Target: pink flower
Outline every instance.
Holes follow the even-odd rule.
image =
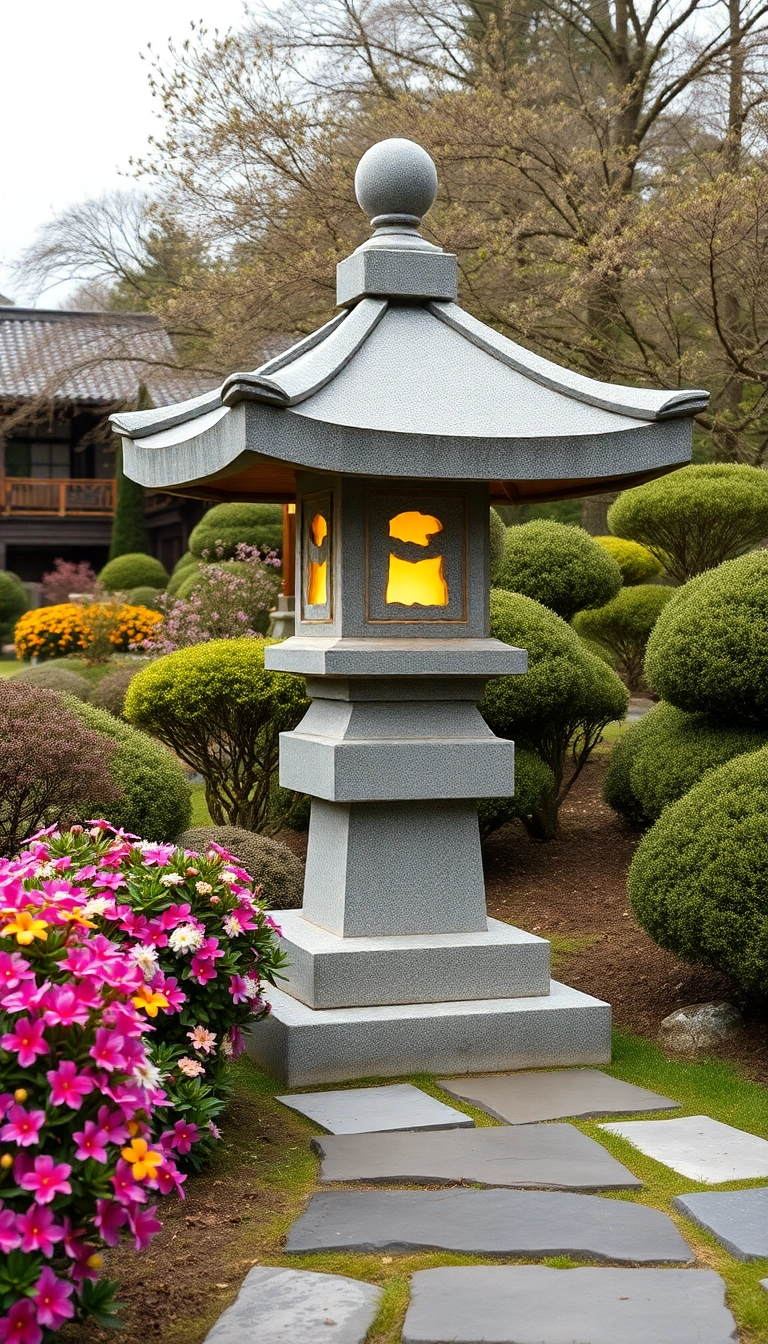
[[[199,1133],[197,1125],[182,1119],[175,1123],[171,1140],[171,1147],[176,1149],[182,1155],[188,1153],[194,1143],[198,1141]]]
[[[98,870],[96,866],[91,864],[84,867],[73,874],[74,880],[79,882],[89,880],[93,878],[97,875]]]
[[[0,989],[14,990],[23,980],[34,979],[35,972],[19,952],[9,953],[5,951],[0,951]]]
[[[103,1241],[109,1246],[116,1246],[120,1239],[120,1228],[126,1223],[128,1216],[126,1209],[114,1200],[110,1199],[98,1199],[96,1206],[97,1211],[93,1219],[94,1224],[99,1230]]]
[[[147,866],[157,865],[158,866],[165,866],[172,857],[175,852],[175,846],[171,845],[155,844],[157,845],[145,845],[142,851],[142,861]]]
[[[199,1052],[203,1052],[207,1054],[212,1054],[215,1048],[216,1040],[216,1033],[212,1032],[201,1025],[197,1025],[193,1030],[186,1033],[194,1048]]]
[[[35,1301],[37,1309],[37,1319],[39,1324],[55,1331],[59,1329],[64,1322],[74,1316],[74,1306],[69,1300],[74,1290],[74,1285],[57,1277],[49,1267],[45,1265],[35,1286]]]
[[[98,1066],[110,1072],[125,1067],[125,1058],[122,1050],[124,1043],[124,1037],[117,1034],[108,1028],[99,1028],[96,1032],[96,1040],[89,1053]]]
[[[207,1126],[209,1131],[214,1139],[220,1140],[222,1136],[219,1127],[211,1120],[209,1120]]]
[[[34,980],[22,982],[15,990],[3,992],[0,1002],[9,1012],[36,1011],[47,995],[49,988],[47,982],[38,987]]]
[[[50,1258],[54,1252],[54,1244],[61,1241],[64,1235],[64,1229],[54,1222],[54,1216],[51,1211],[34,1202],[25,1212],[18,1215],[17,1228],[21,1235],[21,1250],[25,1252],[41,1251],[45,1258]]]
[[[202,1075],[205,1071],[204,1066],[198,1061],[186,1056],[179,1059],[178,1066],[181,1072],[186,1076],[192,1078]]]
[[[135,1238],[135,1249],[140,1250],[145,1249],[154,1235],[161,1230],[162,1224],[156,1216],[157,1206],[152,1206],[145,1209],[137,1208],[129,1211],[128,1219],[130,1228]]]
[[[159,920],[165,929],[170,929],[175,927],[180,923],[186,922],[191,912],[191,905],[187,903],[181,905],[173,904],[166,910],[159,915]]]
[[[17,1225],[17,1218],[11,1209],[7,1209],[0,1206],[0,1253],[7,1254],[20,1246],[21,1237]]]
[[[233,974],[230,979],[229,990],[235,1004],[246,1002],[248,998],[246,991],[246,983],[244,978],[237,974]]]
[[[164,977],[153,980],[152,989],[162,994],[167,998],[169,1007],[167,1012],[177,1012],[186,1001],[187,996],[178,988],[179,983],[177,977]]]
[[[0,1318],[0,1344],[40,1344],[43,1339],[43,1333],[37,1323],[35,1306],[29,1298],[21,1298],[11,1306],[7,1315]]]
[[[4,1035],[0,1041],[0,1046],[7,1051],[18,1055],[19,1064],[22,1069],[33,1067],[37,1056],[49,1053],[49,1047],[44,1038],[44,1023],[39,1020],[33,1022],[26,1017],[18,1020],[15,1025],[14,1031]]]
[[[232,1046],[232,1059],[236,1058],[242,1053],[245,1048],[245,1040],[242,1032],[236,1024],[231,1029],[229,1038]]]
[[[101,1163],[107,1162],[107,1150],[108,1136],[105,1130],[99,1128],[97,1124],[91,1120],[86,1120],[82,1131],[74,1132],[73,1137],[77,1143],[75,1154],[77,1158],[84,1161],[91,1158]]]
[[[45,1121],[45,1112],[41,1110],[27,1112],[23,1106],[17,1104],[11,1107],[8,1113],[8,1121],[0,1131],[0,1137],[3,1141],[16,1143],[20,1147],[36,1146],[39,1142],[39,1132]]]
[[[202,959],[197,955],[192,959],[191,966],[191,978],[200,985],[205,985],[211,980],[216,978],[217,973],[214,963],[207,959]]]
[[[105,872],[102,870],[94,881],[94,888],[98,890],[107,890],[116,891],[120,886],[125,885],[125,879],[120,873],[114,872]]]
[[[83,1098],[94,1090],[95,1084],[92,1078],[84,1073],[79,1073],[74,1061],[64,1060],[59,1065],[57,1070],[50,1070],[45,1075],[51,1087],[50,1102],[56,1106],[66,1105],[73,1110],[80,1110]],[[94,1046],[90,1054],[97,1048]],[[116,1039],[122,1041],[121,1036]]]
[[[264,924],[275,931],[279,937],[282,937],[282,928],[274,921],[270,915],[265,915]]]
[[[74,1025],[84,1026],[88,1022],[90,1009],[98,1004],[98,994],[85,983],[77,986],[61,985],[51,986],[47,995],[43,1018],[47,1025],[52,1026],[62,1025],[68,1027]]]
[[[34,1168],[23,1175],[19,1183],[22,1188],[34,1192],[35,1201],[42,1205],[51,1203],[57,1194],[72,1194],[72,1188],[68,1178],[72,1170],[71,1165],[66,1163],[56,1164],[50,1155],[44,1154],[35,1158]]]
[[[129,1134],[123,1113],[118,1110],[110,1110],[109,1106],[105,1105],[100,1107],[97,1116],[97,1122],[100,1130],[104,1132],[108,1141],[115,1144],[122,1144],[128,1141]]]
[[[121,1158],[117,1162],[115,1176],[110,1178],[115,1192],[115,1197],[121,1204],[129,1206],[134,1203],[144,1203],[146,1198],[144,1190],[134,1181],[131,1166]]]

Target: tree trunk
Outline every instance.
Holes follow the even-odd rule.
[[[606,493],[598,495],[584,497],[581,502],[581,525],[591,536],[603,536],[609,533],[607,518],[607,513],[610,506],[618,497],[618,493]]]

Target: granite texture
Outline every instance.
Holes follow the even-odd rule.
[[[611,1007],[590,996],[552,981],[550,995],[523,999],[502,999],[321,1010],[313,1010],[283,992],[269,987],[266,996],[273,1007],[270,1016],[252,1025],[247,1037],[248,1053],[290,1088],[359,1079],[368,1076],[398,1076],[410,1072],[450,1072],[609,1063],[611,1055]]]
[[[337,265],[337,303],[341,305],[353,302],[363,296],[380,295],[406,296],[425,299],[456,300],[457,295],[457,262],[455,256],[445,253],[426,253],[402,250],[374,249],[364,252],[357,252]]]
[[[690,1116],[671,1120],[612,1123],[600,1127],[626,1139],[646,1155],[695,1181],[710,1184],[768,1176],[768,1141],[705,1116]]]
[[[276,917],[282,930],[281,946],[289,958],[280,987],[308,1006],[316,1009],[493,998],[546,995],[549,991],[549,942],[491,918],[486,932],[342,938],[306,920],[303,911],[280,911]]]
[[[712,1233],[720,1243],[736,1258],[743,1261],[768,1258],[768,1187],[724,1192],[699,1192],[676,1197],[673,1202],[676,1209]]]
[[[522,1127],[488,1127],[431,1134],[412,1133],[360,1134],[315,1137],[310,1144],[322,1159],[320,1178],[323,1183],[352,1181],[439,1184],[469,1183],[489,1187],[522,1187],[572,1190],[641,1189],[642,1183],[599,1144],[568,1123]]]
[[[677,1107],[677,1102],[592,1069],[576,1069],[566,1072],[519,1072],[503,1076],[441,1080],[439,1085],[449,1093],[471,1103],[507,1124],[524,1124],[568,1117],[585,1118],[613,1113],[631,1113]]]
[[[299,636],[265,649],[265,665],[268,669],[344,679],[351,678],[466,677],[471,678],[523,674],[527,669],[527,653],[491,638],[377,637],[353,639],[315,634]]]
[[[668,1216],[644,1205],[583,1194],[502,1190],[456,1189],[440,1191],[337,1191],[315,1194],[287,1236],[286,1255],[346,1250],[361,1254],[388,1253],[404,1254],[432,1250],[489,1256],[558,1256],[638,1263],[692,1263],[692,1253]]]
[[[205,1344],[362,1344],[377,1313],[383,1290],[376,1286],[343,1276],[256,1265],[249,1272],[234,1303],[223,1313],[206,1337]]]
[[[383,1131],[441,1130],[459,1127],[470,1128],[475,1125],[471,1117],[448,1106],[410,1084],[397,1084],[372,1088],[355,1088],[280,1096],[276,1099],[286,1106],[306,1116],[334,1135],[355,1135]]]
[[[561,1270],[540,1266],[476,1266],[424,1270],[413,1274],[411,1296],[403,1331],[403,1344],[552,1344],[731,1344],[738,1339],[736,1324],[725,1304],[725,1284],[718,1274],[708,1270],[588,1268]]]

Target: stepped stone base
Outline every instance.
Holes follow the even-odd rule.
[[[248,1053],[290,1088],[379,1076],[392,1077],[411,1072],[452,1073],[491,1072],[530,1068],[609,1063],[611,1055],[611,1009],[606,1003],[551,980],[549,994],[540,996],[314,1010],[282,991],[270,988],[267,995],[273,1009],[270,1017],[253,1025],[247,1040]]]

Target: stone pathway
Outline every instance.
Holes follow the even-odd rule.
[[[611,1114],[630,1114],[646,1111],[677,1108],[677,1102],[647,1090],[614,1078],[599,1070],[577,1069],[551,1072],[526,1072],[440,1081],[439,1086],[454,1096],[470,1103],[506,1124],[525,1124],[569,1117],[586,1118]]]
[[[659,1121],[642,1121],[603,1124],[601,1128],[626,1139],[646,1155],[693,1180],[709,1184],[717,1184],[729,1181],[768,1177],[768,1141],[705,1116],[692,1116]]]
[[[268,1344],[362,1344],[378,1310],[383,1289],[347,1277],[279,1268],[257,1266],[250,1270],[234,1303],[224,1312],[206,1338],[206,1344]]]
[[[675,1208],[712,1233],[731,1255],[744,1262],[768,1257],[768,1187],[726,1192],[700,1192],[677,1197],[673,1202]]]
[[[398,1084],[373,1088],[350,1089],[278,1096],[276,1100],[306,1116],[333,1134],[369,1133],[378,1131],[437,1130],[457,1127],[472,1128],[475,1122],[465,1114],[439,1101],[410,1084]]]

